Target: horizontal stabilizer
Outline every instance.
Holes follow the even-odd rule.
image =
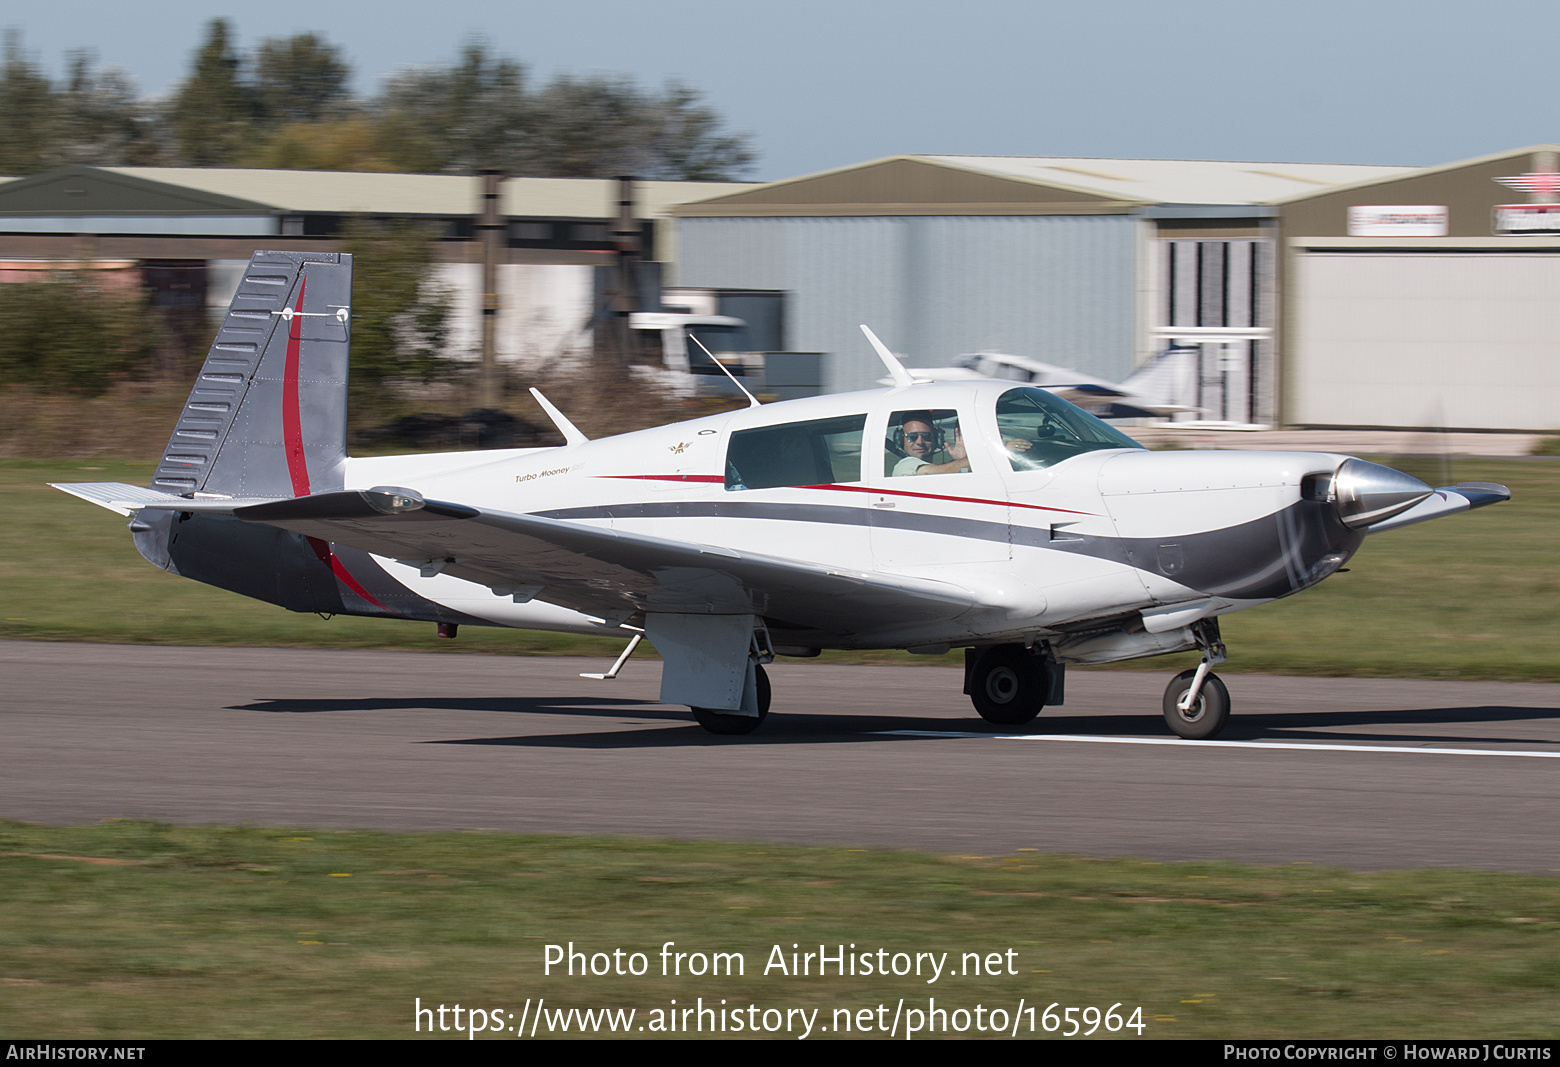
[[[53,487],[125,516],[142,509],[155,509],[197,512],[230,513],[236,508],[270,502],[274,497],[250,498],[203,497],[188,498],[148,488],[122,483],[48,483]]]

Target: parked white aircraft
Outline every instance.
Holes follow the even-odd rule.
[[[886,389],[797,400],[591,441],[537,394],[567,440],[563,447],[367,458],[345,455],[345,409],[351,266],[347,255],[256,252],[149,488],[99,482],[58,487],[128,516],[138,550],[157,567],[296,610],[430,620],[450,635],[459,623],[634,636],[609,678],[643,634],[663,656],[661,701],[687,705],[712,733],[747,733],[765,718],[770,700],[763,664],[828,648],[966,649],[965,689],[982,717],[1015,725],[1062,701],[1065,663],[1102,663],[1200,647],[1202,664],[1172,680],[1162,703],[1169,726],[1182,737],[1212,737],[1228,718],[1229,694],[1209,667],[1224,658],[1217,617],[1297,592],[1337,571],[1369,534],[1510,498],[1506,488],[1481,483],[1434,489],[1400,472],[1337,454],[1151,451],[1042,389],[995,380],[918,384],[868,331],[896,384]]]
[[[935,381],[960,381],[990,378],[1032,385],[1052,393],[1101,418],[1129,418],[1162,417],[1201,410],[1178,401],[1195,395],[1198,352],[1193,348],[1172,346],[1132,373],[1125,381],[1118,383],[1028,357],[995,352],[982,352],[961,356],[948,367],[914,369],[915,377]]]

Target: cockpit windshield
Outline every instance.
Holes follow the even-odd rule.
[[[1077,407],[1044,390],[1032,387],[1010,389],[997,400],[996,415],[1002,442],[1015,471],[1044,469],[1077,455],[1092,451],[1144,447],[1131,438]]]

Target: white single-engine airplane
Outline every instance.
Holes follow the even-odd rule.
[[[1212,737],[1227,722],[1229,693],[1209,667],[1225,658],[1217,617],[1289,595],[1332,575],[1369,534],[1509,499],[1506,488],[1478,482],[1436,489],[1397,471],[1338,454],[1152,451],[1044,390],[1000,380],[920,383],[867,331],[896,384],[885,389],[780,402],[591,442],[537,393],[567,442],[561,447],[349,459],[345,439],[352,258],[337,253],[255,253],[149,488],[99,482],[57,487],[128,516],[139,552],[160,568],[298,611],[430,620],[448,635],[461,623],[633,636],[611,677],[643,635],[663,657],[660,700],[688,706],[710,732],[743,735],[762,723],[770,701],[763,663],[832,649],[966,650],[965,690],[983,718],[1018,725],[1062,700],[1064,664],[1109,662],[1198,648],[1203,661],[1170,682],[1162,705],[1170,729],[1186,738]]]

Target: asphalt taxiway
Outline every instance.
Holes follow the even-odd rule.
[[[1217,744],[1171,739],[1157,710],[1169,672],[1069,672],[1067,703],[1018,730],[989,727],[972,714],[957,671],[933,667],[845,667],[782,661],[770,667],[774,710],[761,731],[744,738],[714,738],[695,725],[686,709],[656,704],[659,663],[634,659],[616,681],[584,680],[578,672],[605,670],[606,661],[388,652],[153,647],[0,642],[1,818],[68,824],[118,817],[184,822],[396,829],[472,828],[913,848],[990,856],[1022,848],[1167,860],[1209,858],[1376,869],[1445,866],[1557,873],[1560,858],[1560,685],[1227,675],[1235,716]]]

